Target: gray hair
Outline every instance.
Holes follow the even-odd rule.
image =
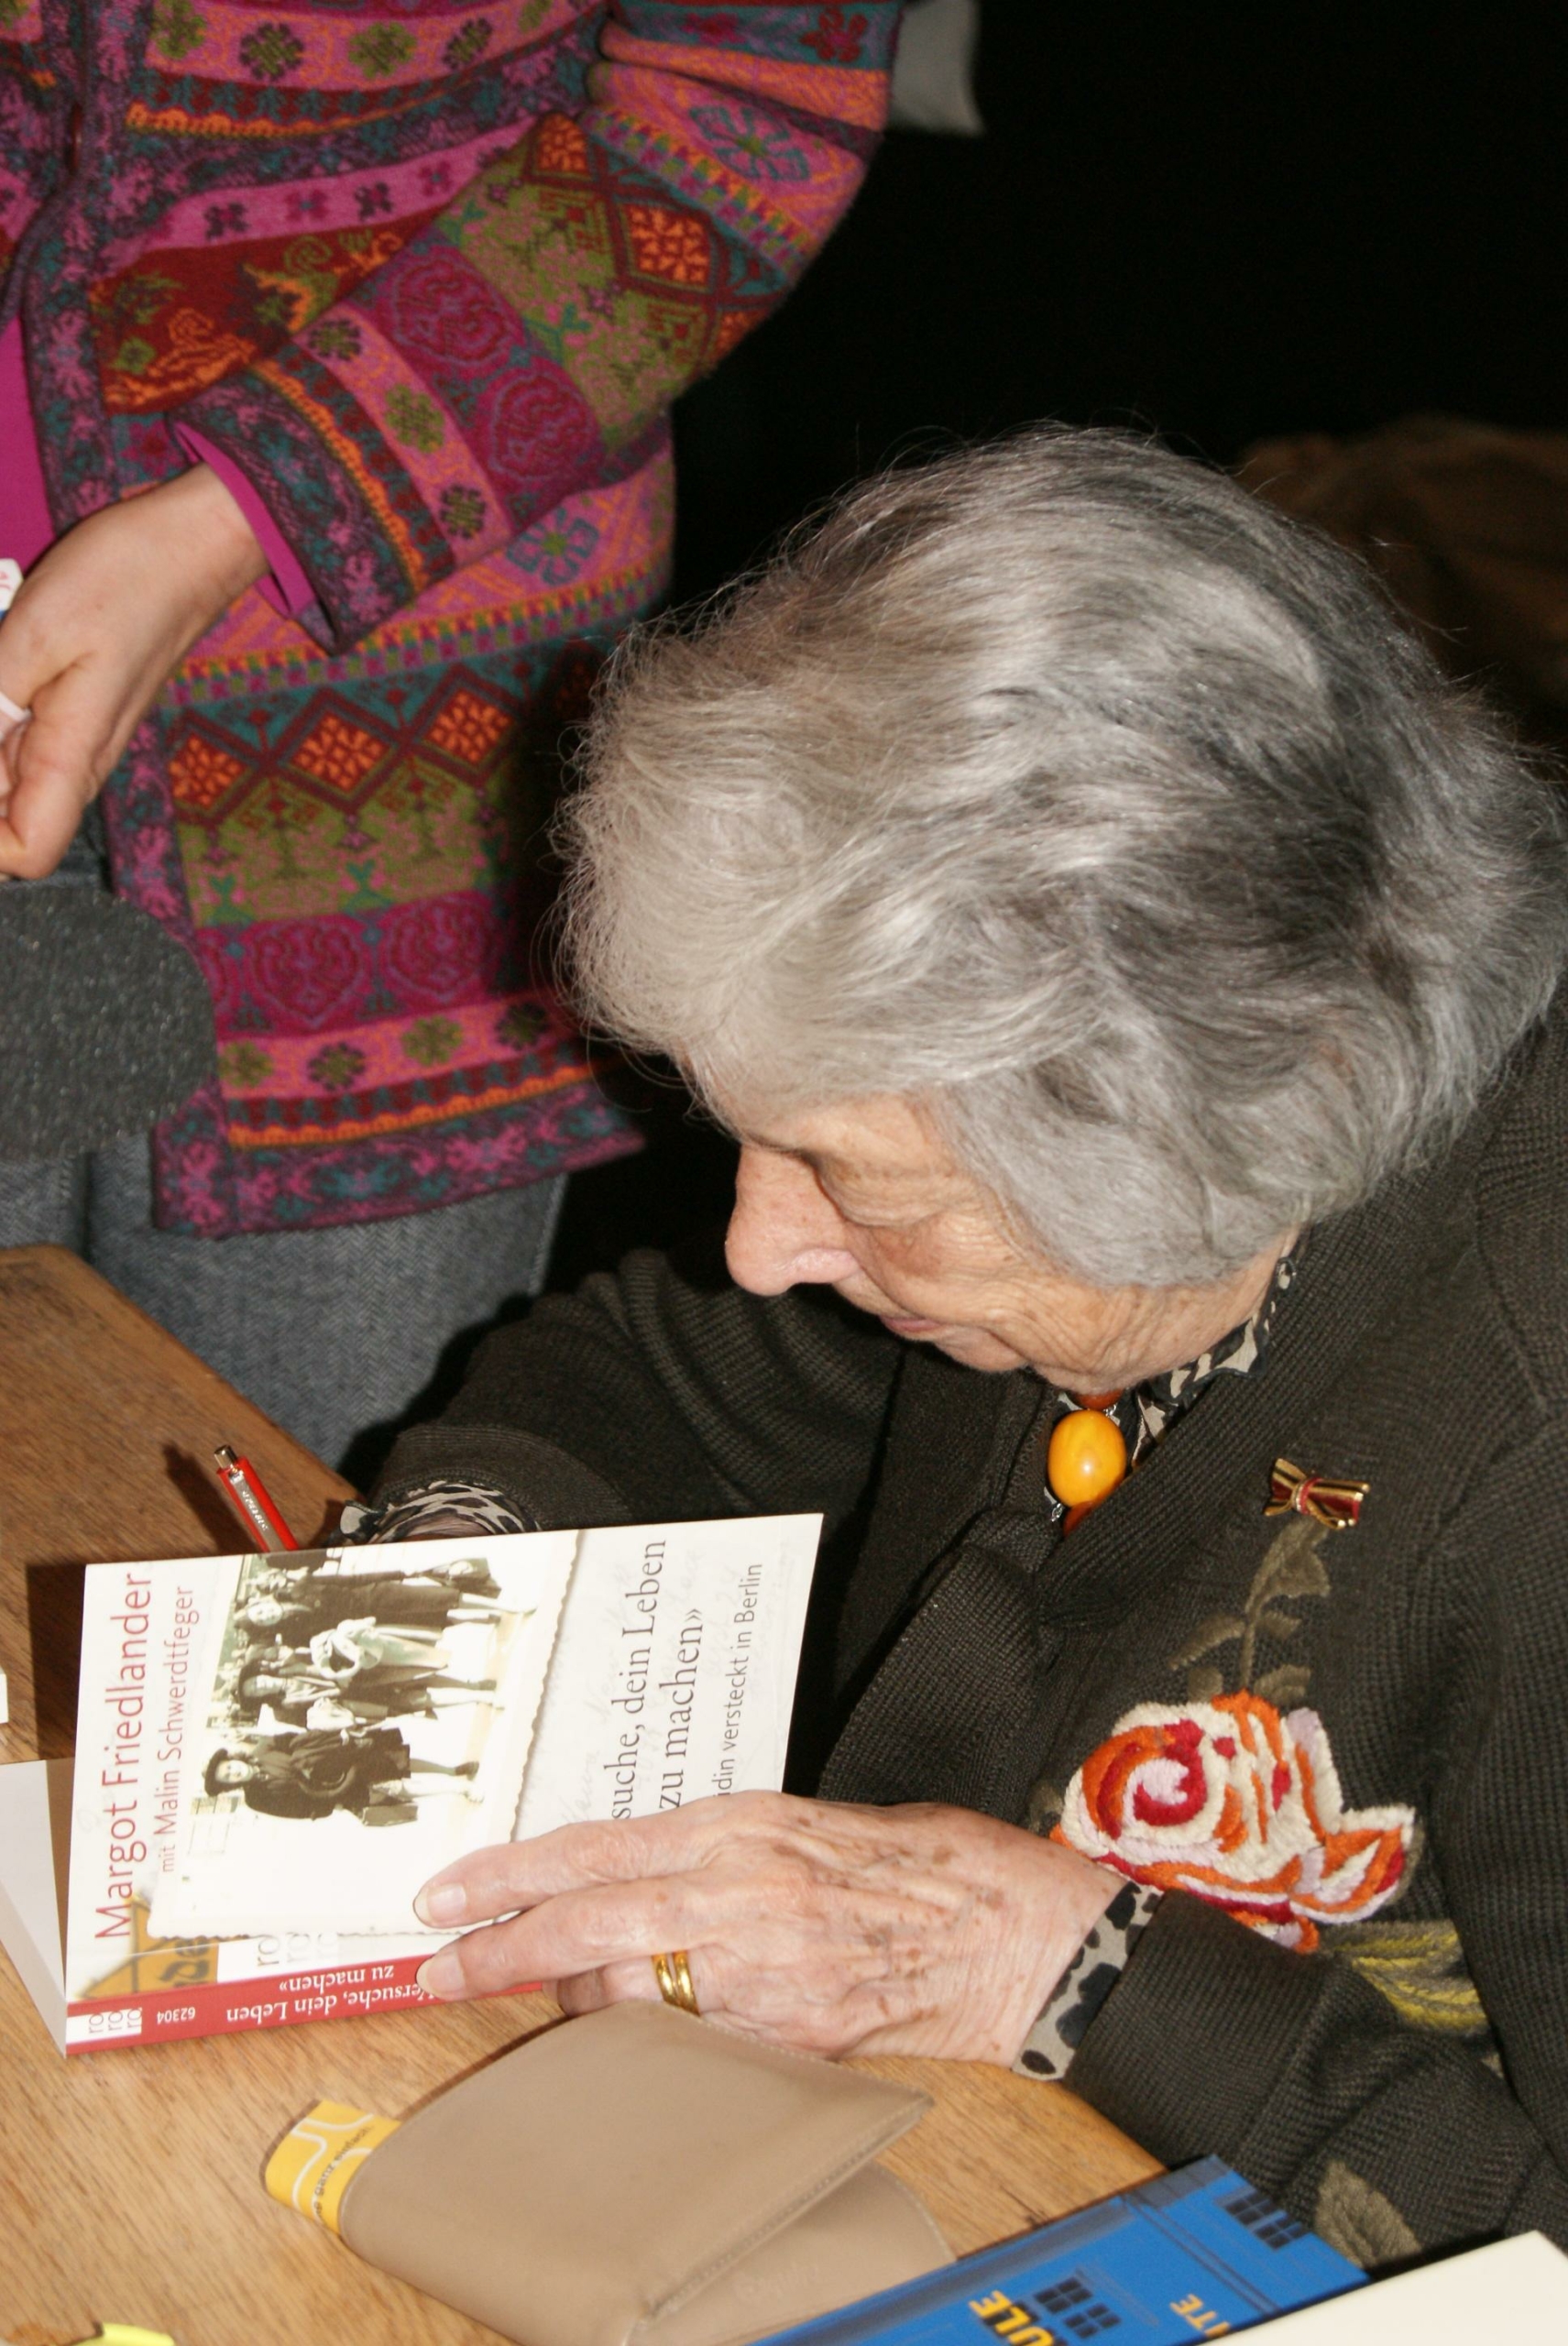
[[[865,484],[711,613],[638,633],[612,664],[582,757],[585,784],[566,810],[566,942],[576,997],[587,1015],[634,1048],[674,1056],[720,1115],[778,1113],[888,1091],[922,1101],[955,1155],[1050,1260],[1100,1285],[1215,1280],[1290,1230],[1351,1206],[1450,1141],[1552,993],[1568,942],[1568,839],[1552,781],[1428,658],[1354,560],[1210,470],[1125,434],[1046,429]]]

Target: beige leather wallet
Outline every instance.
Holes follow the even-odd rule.
[[[438,2097],[400,2125],[327,2104],[302,2119],[269,2162],[268,2185],[277,2197],[332,2225],[360,2255],[525,2346],[738,2346],[953,2261],[926,2208],[873,2160],[931,2106],[926,2095],[719,2031],[664,2005],[627,2002],[543,2032]]]

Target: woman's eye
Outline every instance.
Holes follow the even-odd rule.
[[[865,1230],[879,1239],[895,1239],[912,1234],[936,1217],[932,1215],[915,1215],[894,1218],[872,1215],[858,1215],[850,1210],[840,1208],[845,1219],[858,1228]]]

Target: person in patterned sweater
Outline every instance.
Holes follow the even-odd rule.
[[[0,890],[8,1082],[0,1145],[0,1241],[72,1244],[327,1456],[412,1398],[449,1334],[539,1280],[564,1174],[635,1145],[529,951],[541,896],[527,850],[548,809],[548,745],[607,646],[662,593],[671,548],[670,401],[769,312],[851,201],[884,117],[895,0],[746,0],[717,9],[676,0],[0,0],[0,550],[27,574],[0,632],[0,878],[60,876],[48,895]]]
[[[705,625],[633,646],[595,721],[568,896],[580,1002],[612,1033],[671,1051],[743,1144],[727,1262],[642,1253],[488,1339],[447,1415],[402,1437],[365,1531],[450,1531],[461,1518],[554,1527],[821,1509],[828,1520],[791,1741],[791,1792],[732,1793],[476,1854],[425,1886],[419,1911],[432,1927],[474,1926],[421,1975],[447,1997],[545,1979],[572,2012],[680,1985],[679,1951],[705,2014],[801,2051],[981,2057],[1068,2083],[1168,2164],[1215,2153],[1364,2264],[1531,2227],[1568,2246],[1568,822],[1555,784],[1435,668],[1350,557],[1223,478],[1129,436],[1044,432],[871,484]]]

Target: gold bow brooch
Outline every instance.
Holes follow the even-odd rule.
[[[1368,1483],[1308,1474],[1286,1458],[1277,1459],[1271,1471],[1270,1497],[1264,1513],[1270,1517],[1295,1511],[1332,1529],[1339,1530],[1354,1527],[1359,1521],[1361,1507],[1370,1487]]]

